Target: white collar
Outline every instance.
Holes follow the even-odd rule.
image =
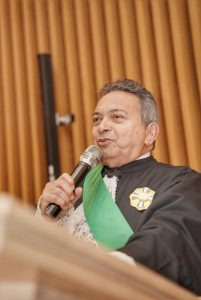
[[[138,160],[146,158],[150,156],[151,155],[149,151],[148,153],[144,154],[135,160]]]

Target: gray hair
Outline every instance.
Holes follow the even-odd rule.
[[[137,96],[140,101],[141,107],[141,115],[142,121],[145,126],[152,122],[159,122],[159,115],[157,105],[155,100],[151,93],[144,87],[136,81],[129,79],[122,79],[114,82],[108,83],[105,85],[103,87],[100,91],[98,97],[98,99],[102,98],[105,95],[111,92],[116,91],[124,91],[132,94],[136,96]]]

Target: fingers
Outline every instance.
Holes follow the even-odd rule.
[[[58,217],[58,219],[64,215],[66,215],[64,214],[68,211],[67,210],[74,206],[75,202],[82,196],[82,191],[83,191],[81,187],[77,187],[74,191],[74,198],[71,202],[71,203],[68,207],[67,209],[63,209],[60,213]]]
[[[75,197],[74,202],[74,203],[82,196],[83,190],[81,187],[77,187],[74,192]]]
[[[59,178],[54,181],[50,182],[47,183],[41,195],[40,200],[40,207],[42,215],[45,215],[45,211],[47,207],[50,203],[54,203],[60,206],[62,210],[66,210],[73,206],[76,200],[81,196],[82,192],[82,188],[75,188],[74,182],[70,175],[66,173],[63,173]]]

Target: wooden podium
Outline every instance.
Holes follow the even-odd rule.
[[[0,198],[0,299],[5,300],[66,300],[70,299],[75,300],[79,299],[104,300],[117,299],[122,300],[126,299],[135,300],[189,300],[198,299],[194,295],[170,281],[140,265],[133,266],[109,255],[105,249],[97,249],[89,245],[85,242],[76,239],[54,225],[56,224],[42,222],[34,217],[34,212],[30,209],[24,209],[18,201],[3,193]]]

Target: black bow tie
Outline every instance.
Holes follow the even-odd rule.
[[[114,176],[118,177],[119,179],[121,176],[121,172],[118,168],[110,169],[106,167],[103,169],[102,175],[104,175],[102,176],[106,175],[110,178]]]

